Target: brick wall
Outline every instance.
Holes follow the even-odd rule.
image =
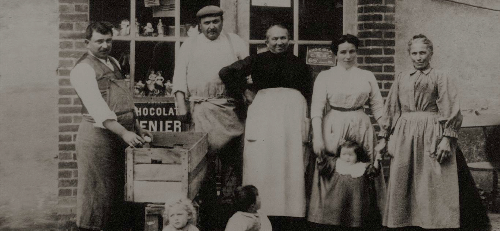
[[[379,87],[383,97],[386,97],[394,79],[395,30],[395,23],[394,19],[395,9],[395,0],[358,0],[358,36],[361,40],[361,44],[358,53],[358,61],[360,68],[372,71],[379,83]]]
[[[395,0],[358,0],[358,38],[362,41],[358,50],[358,63],[360,68],[373,72],[378,82],[381,93],[384,98],[387,96],[394,80],[395,70],[394,58],[395,54]],[[387,158],[383,164],[385,166],[384,171],[386,176],[388,176],[389,168],[389,161]],[[375,125],[377,132],[379,128],[372,116],[372,121]]]
[[[69,76],[72,67],[77,60],[86,50],[84,40],[84,33],[88,24],[89,14],[89,4],[88,0],[59,0],[59,13],[60,17],[59,26],[59,61],[58,72],[59,94],[58,102],[59,118],[59,136],[58,191],[58,202],[60,222],[60,230],[75,230],[76,196],[77,177],[78,177],[75,147],[75,143],[76,135],[81,118],[81,103],[70,83]]]

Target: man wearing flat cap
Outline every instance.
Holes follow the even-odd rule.
[[[216,6],[205,6],[196,13],[200,33],[187,39],[183,44],[176,59],[173,81],[173,93],[176,98],[178,116],[185,122],[190,121],[190,131],[208,133],[209,151],[207,155],[209,166],[207,177],[209,184],[215,190],[214,173],[216,156],[221,162],[222,190],[222,197],[231,195],[234,188],[226,187],[226,183],[232,176],[237,176],[237,182],[241,177],[241,136],[244,131],[244,124],[235,111],[235,101],[238,95],[227,91],[218,74],[221,68],[226,66],[249,55],[248,45],[237,35],[223,31],[223,10]],[[206,197],[203,193],[208,194],[215,193],[213,189],[207,191],[205,186],[200,193],[201,197]]]

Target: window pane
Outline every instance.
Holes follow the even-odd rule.
[[[141,0],[136,0],[136,17],[138,25],[139,32],[139,36],[155,37],[160,36],[160,37],[167,36],[175,36],[175,0],[160,0],[160,6],[150,6],[145,4],[145,1]]]
[[[343,9],[342,4],[343,0],[299,0],[299,40],[324,40],[331,41],[333,37],[342,34],[343,16]]]
[[[182,27],[183,24],[187,29],[190,29],[186,27],[192,25],[197,25],[198,23],[196,16],[196,14],[199,10],[205,6],[212,5],[220,6],[220,0],[181,0],[180,9],[180,17],[181,30],[183,30]],[[185,25],[188,24],[188,26]]]
[[[174,70],[175,44],[174,42],[152,42],[149,41],[145,42],[136,42],[136,52],[135,79],[134,77],[135,85],[135,97],[148,96],[156,96],[160,97],[167,96],[171,96],[171,84]]]
[[[114,32],[114,36],[119,35],[121,26],[123,20],[125,20],[123,24],[127,24],[130,20],[130,0],[89,0],[89,18],[91,22],[98,21],[107,21],[113,24],[117,30]],[[125,35],[125,29],[122,35]]]
[[[284,26],[289,30],[290,38],[293,39],[293,3],[291,7],[277,7],[259,6],[255,6],[251,5],[250,10],[250,39],[259,40],[264,40],[266,31],[269,27],[276,24],[280,24]],[[288,1],[284,0],[282,1]]]
[[[112,49],[110,55],[119,61],[122,72],[122,73],[126,78],[130,78],[130,42],[128,41],[120,41],[114,40],[112,45]]]

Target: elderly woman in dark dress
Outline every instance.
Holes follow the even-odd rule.
[[[383,219],[383,225],[390,228],[415,229],[453,229],[480,230],[487,229],[489,221],[477,195],[473,182],[462,155],[457,146],[458,131],[462,122],[457,91],[454,84],[454,78],[446,73],[430,66],[430,62],[433,52],[433,43],[425,36],[420,34],[413,37],[408,44],[408,49],[414,68],[398,74],[395,79],[386,102],[381,124],[382,130],[389,142],[382,140],[379,147],[387,147],[388,153],[392,157],[386,204]]]

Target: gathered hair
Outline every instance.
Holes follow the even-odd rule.
[[[197,213],[192,201],[186,197],[179,197],[181,198],[176,198],[172,200],[167,201],[165,205],[165,209],[163,214],[164,218],[164,223],[167,224],[169,223],[169,216],[171,208],[179,205],[183,207],[187,213],[190,218],[188,221],[188,224],[196,225],[197,217]]]
[[[427,46],[427,48],[432,54],[433,50],[433,44],[431,40],[426,37],[426,36],[422,34],[419,34],[414,36],[409,40],[408,45],[408,49],[407,47],[409,54],[411,49],[412,44],[420,42],[420,43],[428,45]]]
[[[360,43],[360,41],[356,36],[349,34],[344,34],[346,35],[342,35],[339,37],[334,38],[331,43],[331,49],[334,54],[337,55],[339,45],[344,43],[346,42],[354,45],[357,51]]]
[[[358,162],[363,162],[365,163],[370,161],[370,159],[367,153],[363,147],[361,145],[354,141],[351,141],[347,140],[349,141],[344,141],[344,142],[340,144],[337,150],[337,156],[340,156],[341,150],[344,148],[353,148],[355,153],[357,157]]]
[[[266,31],[266,41],[270,40],[269,39],[269,35],[270,37],[269,32],[270,30],[275,27],[280,28],[285,30],[287,34],[287,38],[290,39],[289,30],[284,26],[280,24],[273,24],[275,25],[271,25]]]
[[[254,203],[255,205],[257,198],[258,194],[258,190],[255,186],[251,185],[245,185],[247,186],[239,187],[236,189],[234,194],[235,198],[234,204],[237,211],[247,212]]]
[[[112,29],[114,28],[113,24],[109,23],[111,22],[101,21],[97,21],[99,22],[91,22],[86,29],[85,36],[86,39],[89,40],[92,38],[92,35],[94,31],[104,35],[111,34],[113,33]]]

